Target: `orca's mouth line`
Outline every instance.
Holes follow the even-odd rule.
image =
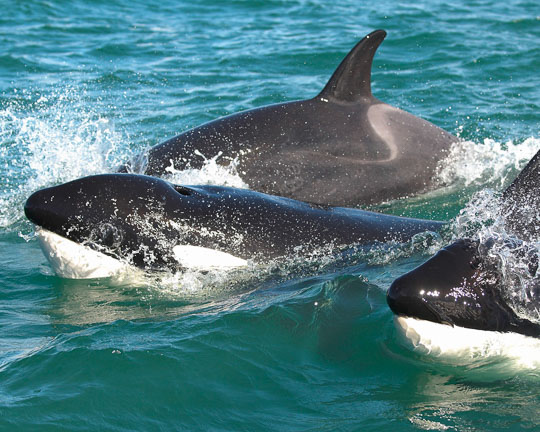
[[[449,326],[454,327],[454,323],[450,319],[442,317],[435,309],[430,306],[426,304],[426,309],[432,316],[424,316],[420,317],[416,315],[409,314],[403,313],[395,313],[393,310],[395,317],[409,318],[421,320],[428,321],[435,323]]]
[[[435,322],[441,324],[448,325],[453,327],[454,325],[453,321],[449,318],[441,313],[433,307],[433,306],[426,302],[422,302],[426,308],[436,319],[437,320],[432,320]]]

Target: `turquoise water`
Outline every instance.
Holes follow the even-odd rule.
[[[370,251],[343,260],[320,256],[277,263],[242,274],[174,274],[169,280],[72,281],[54,277],[21,211],[26,197],[36,189],[93,173],[109,172],[128,157],[182,131],[219,116],[270,103],[309,97],[320,91],[343,56],[363,35],[379,27],[389,32],[373,63],[373,92],[379,99],[423,117],[467,141],[441,168],[442,189],[433,194],[380,206],[383,212],[448,219],[455,217],[476,191],[502,188],[540,147],[540,7],[536,1],[418,1],[411,5],[383,0],[374,3],[306,1],[119,1],[4,1],[0,21],[0,287],[0,430],[455,430],[459,431],[537,429],[540,423],[539,350],[533,347],[509,358],[503,349],[450,359],[412,351],[399,335],[384,297],[392,280],[420,263],[447,239],[428,238],[402,247]],[[235,184],[234,173],[220,171],[210,160],[203,173],[184,173],[188,180]]]

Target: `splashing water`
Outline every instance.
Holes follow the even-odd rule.
[[[531,137],[518,144],[513,142],[501,143],[487,138],[481,143],[475,143],[471,141],[459,141],[452,146],[448,156],[439,163],[437,171],[437,180],[440,185],[445,186],[457,185],[467,187],[471,185],[489,185],[496,188],[501,188],[519,172],[536,153],[540,147],[540,138]]]
[[[0,156],[5,162],[0,168],[0,181],[2,188],[0,195],[0,227],[10,230],[23,219],[22,205],[29,194],[38,189],[87,175],[110,172],[130,158],[130,151],[126,145],[126,134],[116,130],[111,120],[103,117],[94,110],[86,108],[85,92],[72,88],[65,88],[46,95],[28,90],[21,91],[21,100],[14,102],[0,110]],[[489,251],[500,259],[509,291],[517,312],[530,318],[540,319],[538,309],[530,310],[535,293],[535,275],[531,276],[527,266],[518,258],[524,249],[538,256],[538,240],[510,249],[505,241],[508,237],[495,193],[487,190],[478,193],[453,223],[454,237],[476,237],[483,241],[494,238],[499,239]],[[540,138],[529,138],[518,144],[508,142],[504,144],[488,139],[481,143],[466,141],[457,143],[440,166],[438,177],[440,184],[448,186],[493,184],[500,187],[534,155],[540,145]],[[185,184],[211,184],[245,188],[249,187],[241,178],[238,172],[239,157],[225,161],[221,154],[207,159],[202,153],[195,153],[204,160],[202,168],[177,170],[172,163],[167,169],[169,182]],[[441,238],[433,239],[428,235],[403,246],[388,248],[376,247],[368,251],[357,252],[358,259],[346,262],[357,262],[361,259],[373,265],[380,265],[421,251],[430,253],[441,246]],[[311,260],[299,253],[303,269],[325,268],[336,260],[327,253],[317,254]],[[290,256],[286,263],[273,263],[269,268],[284,273],[295,267],[295,258]],[[188,280],[198,280],[198,277],[183,278],[181,286],[189,286]]]
[[[112,122],[86,107],[84,103],[85,94],[72,88],[65,88],[52,93],[46,96],[26,89],[21,92],[27,102],[14,102],[0,110],[0,159],[5,162],[0,168],[0,182],[2,189],[0,193],[0,227],[8,229],[22,219],[22,204],[29,194],[38,189],[88,175],[108,172],[127,158],[129,152],[125,145],[125,134],[116,131]]]
[[[536,322],[540,322],[540,311],[537,306],[539,301],[540,273],[537,268],[540,257],[540,239],[535,237],[525,240],[519,238],[508,228],[507,221],[509,210],[503,211],[504,207],[499,193],[486,189],[475,194],[473,198],[454,220],[451,228],[454,240],[460,238],[472,238],[478,240],[481,246],[480,250],[485,260],[495,264],[501,273],[505,290],[503,294],[518,316]]]
[[[207,185],[218,185],[249,189],[248,184],[243,181],[238,172],[237,168],[239,161],[239,156],[228,160],[223,163],[219,163],[219,160],[222,159],[222,151],[212,158],[208,158],[195,149],[195,154],[204,160],[203,165],[200,169],[188,168],[181,170],[176,169],[172,161],[170,166],[165,169],[169,173],[166,178],[169,182],[180,184]]]
[[[505,209],[500,194],[489,188],[476,192],[453,222],[450,229],[453,239],[464,238],[472,238],[478,240],[483,247],[484,258],[496,264],[501,273],[507,299],[517,314],[523,318],[540,322],[540,312],[537,307],[539,292],[538,262],[540,255],[540,239],[532,237],[525,241],[519,238],[509,229],[507,221],[511,209]],[[458,142],[451,150],[449,155],[439,168],[438,178],[441,184],[468,185],[479,183],[500,189],[514,178],[517,172],[522,169],[540,148],[540,139],[531,137],[516,145],[510,142],[503,144],[487,139],[481,144],[474,144],[466,141]],[[534,208],[532,214],[537,213]]]

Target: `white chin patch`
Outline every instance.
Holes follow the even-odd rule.
[[[43,229],[38,229],[36,233],[39,243],[44,254],[51,266],[54,272],[60,277],[72,279],[82,279],[101,278],[115,276],[123,272],[136,270],[134,267],[120,261],[97,251],[93,250],[54,233]]]
[[[55,273],[60,277],[72,279],[86,279],[111,277],[126,273],[139,272],[135,267],[49,231],[39,228],[36,233],[40,246]],[[224,252],[206,248],[188,245],[180,245],[173,248],[174,257],[182,267],[197,270],[231,269],[247,266],[247,261]]]
[[[435,323],[429,321],[403,317],[395,317],[396,326],[403,336],[410,348],[419,353],[447,360],[451,363],[469,365],[471,360],[478,359],[495,358],[515,360],[522,367],[535,369],[540,368],[540,340],[515,333],[505,333],[472,329]]]
[[[246,260],[234,256],[230,254],[212,249],[189,245],[178,245],[173,248],[173,251],[175,258],[182,267],[199,270],[225,269],[230,269],[244,267],[248,264]]]

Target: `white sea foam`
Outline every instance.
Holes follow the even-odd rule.
[[[195,155],[203,160],[203,164],[201,168],[188,168],[181,170],[176,169],[173,162],[166,168],[167,174],[166,179],[172,183],[188,185],[219,185],[246,189],[249,188],[248,184],[241,178],[237,170],[238,161],[239,157],[228,159],[224,159],[221,152],[210,158],[205,157],[203,154],[196,150]]]
[[[471,329],[455,326],[451,326],[413,318],[396,317],[395,321],[406,345],[414,351],[434,358],[445,363],[456,366],[466,366],[471,369],[475,367],[485,367],[490,361],[495,362],[507,361],[504,371],[524,369],[540,370],[540,339],[525,336],[515,333],[504,333]]]
[[[437,173],[437,179],[440,184],[446,186],[454,184],[468,186],[472,184],[483,185],[489,184],[498,189],[504,185],[518,173],[536,153],[540,148],[540,138],[531,137],[519,143],[510,142],[502,143],[486,138],[481,144],[470,141],[460,141],[453,145],[448,156],[439,163]]]

